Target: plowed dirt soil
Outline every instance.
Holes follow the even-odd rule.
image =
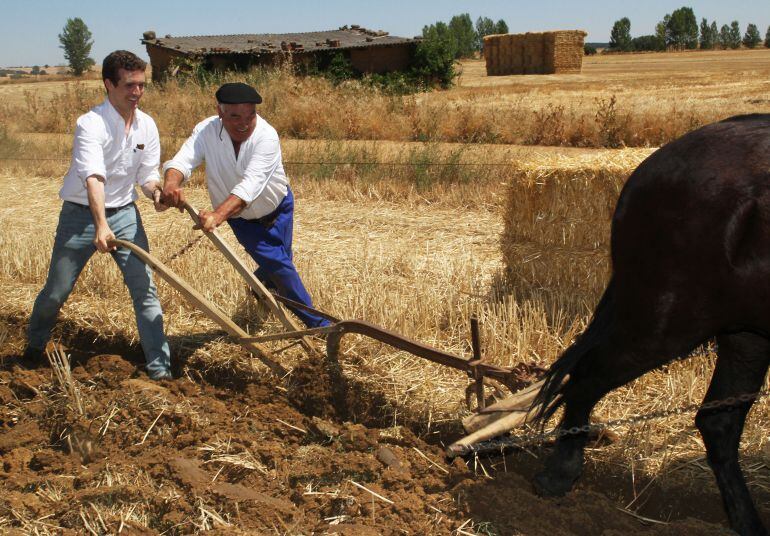
[[[524,534],[528,535],[713,534],[725,532],[718,497],[712,490],[666,523],[647,521],[622,509],[618,500],[601,491],[611,474],[587,479],[573,492],[560,500],[542,499],[533,494],[529,479],[547,450],[511,454],[508,458],[446,461],[441,444],[452,440],[452,430],[428,443],[404,427],[377,427],[375,393],[360,393],[350,384],[342,398],[325,363],[305,360],[284,383],[267,376],[247,382],[226,375],[186,377],[157,383],[149,380],[140,369],[138,347],[128,347],[122,356],[91,348],[71,351],[73,388],[63,389],[50,367],[28,370],[18,367],[19,356],[0,351],[0,530],[20,534],[189,534],[210,529],[219,534]],[[14,348],[22,334],[23,319],[7,317]],[[367,425],[344,421],[351,403]],[[684,505],[682,490],[667,490]],[[90,348],[83,340],[72,348]],[[715,524],[701,520],[716,517]]]

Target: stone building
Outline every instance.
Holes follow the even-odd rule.
[[[251,34],[173,37],[169,35],[158,38],[153,30],[145,32],[141,41],[146,47],[152,67],[153,81],[160,81],[174,73],[186,59],[200,61],[207,68],[213,70],[245,70],[251,67],[276,65],[288,60],[299,67],[324,69],[335,55],[340,54],[351,62],[353,68],[362,73],[382,73],[403,70],[409,67],[417,39],[390,36],[387,32],[368,30],[357,25],[352,25],[329,31],[283,34]]]

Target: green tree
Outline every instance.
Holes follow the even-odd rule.
[[[497,29],[495,24],[492,19],[485,17],[479,17],[477,20],[475,25],[477,38],[477,48],[483,52],[483,38],[488,35],[492,35],[497,33]]]
[[[663,47],[664,51],[668,46],[667,33],[667,27],[671,17],[671,15],[667,14],[662,21],[658,22],[655,29],[656,31],[655,35],[662,44],[663,42]]]
[[[770,48],[770,27],[769,25],[766,33],[765,40],[765,42],[764,43],[765,47]]]
[[[716,21],[712,21],[710,28],[711,37],[712,35],[713,44],[712,48],[716,48],[718,46],[719,42],[719,30]]]
[[[623,17],[615,22],[611,30],[609,48],[616,51],[627,51],[631,50],[631,37],[630,33],[631,23],[627,17]]]
[[[423,37],[416,48],[413,65],[413,70],[416,75],[427,81],[440,84],[443,88],[451,86],[456,75],[454,67],[456,54],[456,44],[446,24],[441,21],[433,25],[425,26],[422,33]]]
[[[477,35],[472,21],[469,14],[465,13],[460,15],[453,16],[449,23],[448,27],[451,35],[455,42],[456,53],[456,58],[471,57],[477,48]]]
[[[584,55],[588,56],[597,54],[597,50],[595,46],[591,44],[586,43],[585,45],[584,43]]]
[[[323,72],[324,76],[332,82],[336,86],[345,81],[356,77],[351,61],[345,57],[342,53],[337,53],[332,58],[328,66]]]
[[[730,32],[730,28],[726,23],[720,28],[719,39],[719,44],[722,49],[726,49],[730,47],[731,39]]]
[[[700,29],[700,49],[712,49],[715,47],[716,41],[717,36],[715,35],[715,31],[712,34],[712,27],[716,31],[716,27],[715,23],[709,24],[706,18],[703,18],[701,22]]]
[[[698,42],[698,24],[692,8],[688,7],[682,7],[672,12],[665,25],[666,31],[666,45],[681,49],[693,49],[697,48]]]
[[[749,23],[745,34],[742,41],[745,47],[753,49],[757,47],[762,41],[758,28],[755,24]]]
[[[734,49],[738,49],[741,44],[741,35],[739,23],[737,20],[731,22],[729,33],[730,40],[729,43],[730,48]]]
[[[638,51],[661,51],[665,50],[665,42],[658,35],[642,35],[644,36],[639,36],[632,39],[632,49]]]
[[[72,71],[76,76],[80,76],[92,66],[94,65],[94,60],[89,57],[93,43],[91,33],[82,19],[76,17],[73,19],[68,19],[61,33],[58,37],[61,44],[60,48],[64,49],[64,55],[68,62]]]
[[[40,66],[36,65],[34,65],[31,70],[30,74],[35,75],[39,75],[41,70],[40,71]]]
[[[495,33],[498,34],[505,34],[509,33],[509,28],[507,24],[503,19],[500,19],[496,22],[495,27]]]

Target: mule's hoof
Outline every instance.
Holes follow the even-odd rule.
[[[574,481],[568,478],[560,478],[553,475],[547,471],[543,471],[535,476],[533,484],[537,494],[542,497],[560,497],[571,491]]]

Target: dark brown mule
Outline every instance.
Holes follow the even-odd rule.
[[[737,116],[693,131],[656,151],[634,171],[621,193],[612,222],[612,277],[585,333],[551,366],[538,402],[544,402],[543,418],[550,417],[559,406],[565,406],[561,429],[585,426],[596,403],[608,392],[673,359],[686,356],[699,345],[715,337],[719,358],[704,402],[760,391],[770,362],[770,115]],[[752,400],[729,408],[700,410],[694,420],[704,439],[708,461],[715,475],[731,527],[742,535],[766,534],[749,493],[738,462],[738,444]],[[562,436],[534,483],[542,495],[560,495],[569,491],[582,471],[585,434]],[[559,387],[567,373],[570,379]]]

